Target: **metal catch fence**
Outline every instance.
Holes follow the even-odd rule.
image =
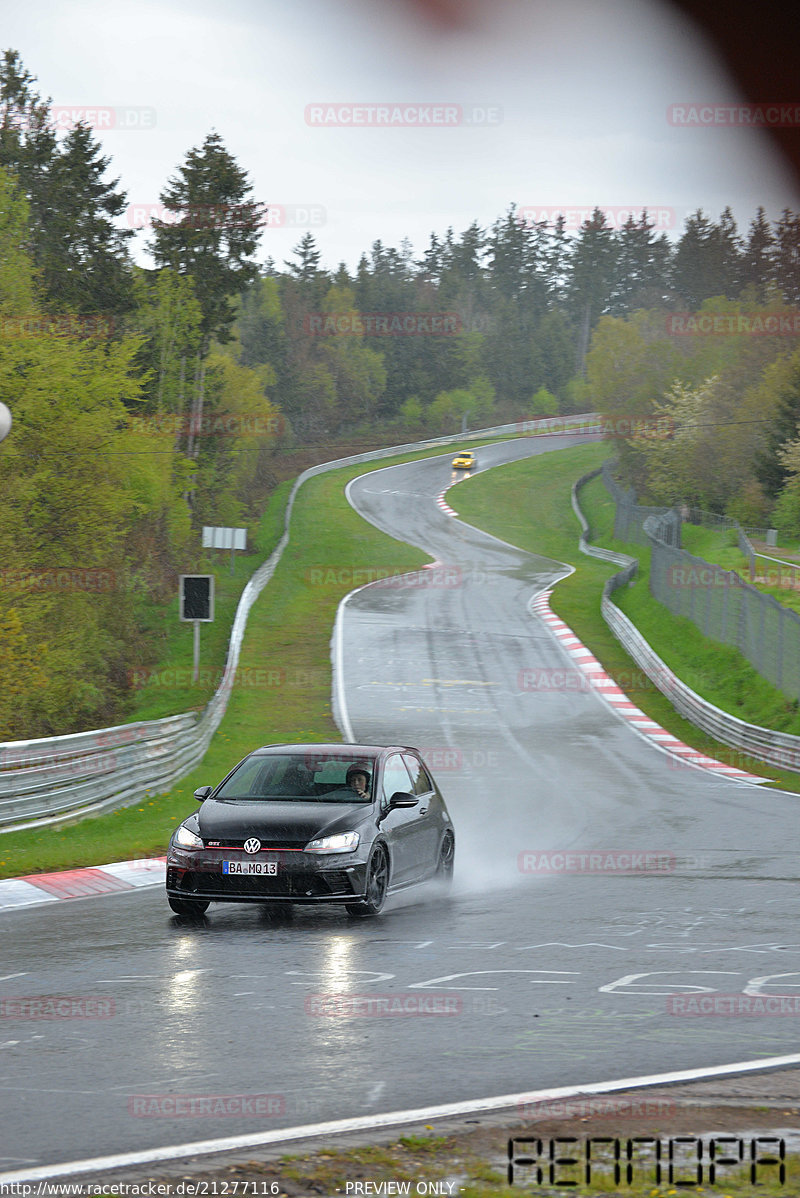
[[[637,558],[622,554],[613,554],[588,544],[589,528],[579,505],[578,494],[581,487],[599,474],[605,479],[609,472],[605,469],[582,476],[574,485],[572,504],[582,528],[580,548],[591,556],[619,562],[625,567],[607,581],[603,590],[601,609],[604,619],[615,636],[635,662],[672,704],[679,713],[716,740],[735,750],[739,757],[727,763],[746,768],[745,758],[751,757],[783,769],[800,770],[800,737],[746,722],[720,709],[696,693],[673,673],[627,616],[612,600],[613,593],[630,582],[638,566]],[[645,534],[653,548],[651,559],[651,578],[656,562],[680,569],[687,568],[686,558],[700,570],[715,571],[719,569],[680,550],[653,540],[652,528]],[[735,611],[729,596],[754,590],[734,574],[733,579],[719,588],[719,593],[729,595],[728,621],[747,619],[747,609],[741,606]],[[765,619],[763,629],[748,630],[759,638],[768,636],[769,630]],[[720,619],[725,623],[725,602],[723,598]],[[776,638],[780,636],[780,624],[771,629]],[[643,524],[654,518],[649,515],[644,517]],[[706,595],[714,592],[712,587],[706,587]],[[781,676],[785,676],[786,664],[781,667]]]

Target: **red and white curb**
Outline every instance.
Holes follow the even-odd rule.
[[[448,490],[459,483],[475,475],[471,471],[455,479],[435,497],[435,501],[438,507],[447,515],[454,517],[458,517],[458,513],[450,507],[444,498]]]
[[[545,591],[531,602],[531,611],[545,623],[574,664],[585,675],[590,688],[639,733],[686,765],[697,767],[728,778],[749,783],[764,784],[767,779],[723,763],[685,744],[640,710],[607,673],[591,652],[562,620],[552,612],[549,603],[551,591]]]
[[[11,907],[22,907],[59,900],[99,895],[165,883],[166,856],[111,863],[93,867],[24,876],[0,881],[0,909]]]
[[[436,497],[435,502],[444,513],[452,517],[457,517],[458,513],[451,508],[444,499],[444,496],[449,487],[444,490]],[[456,484],[452,483],[451,486]]]

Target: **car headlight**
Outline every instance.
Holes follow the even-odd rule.
[[[311,840],[306,846],[305,852],[327,854],[353,852],[358,846],[360,838],[358,832],[348,832]]]
[[[195,849],[204,847],[203,840],[192,832],[184,825],[180,825],[175,834],[174,842],[178,847]]]

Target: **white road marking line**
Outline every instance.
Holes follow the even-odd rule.
[[[100,1171],[221,1152],[362,1131],[371,1133],[377,1128],[386,1128],[422,1121],[506,1109],[517,1110],[521,1104],[622,1091],[783,1068],[800,1064],[800,1053],[708,1068],[699,1068],[533,1091],[385,1113],[372,1112],[364,1116],[246,1135],[192,1142],[152,1149],[36,1167],[0,1175],[0,1184],[4,1185]]]

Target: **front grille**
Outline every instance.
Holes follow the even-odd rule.
[[[235,876],[206,872],[187,871],[178,881],[177,873],[168,873],[167,886],[185,893],[198,893],[232,897],[239,895],[254,897],[298,898],[325,897],[336,895],[350,895],[354,893],[348,874],[344,871],[330,871],[326,873],[284,873],[273,876]]]
[[[292,880],[291,876],[232,876],[204,873],[187,875],[183,881],[183,888],[200,891],[206,894],[264,896],[287,897],[293,893]]]
[[[257,833],[250,834],[262,841],[261,852],[266,851],[278,852],[282,851],[302,851],[308,843],[307,839],[300,841],[289,840],[276,843],[265,843],[262,837]],[[243,838],[236,838],[204,839],[205,848],[224,850],[229,849],[244,852],[245,840],[251,838],[250,836]]]

